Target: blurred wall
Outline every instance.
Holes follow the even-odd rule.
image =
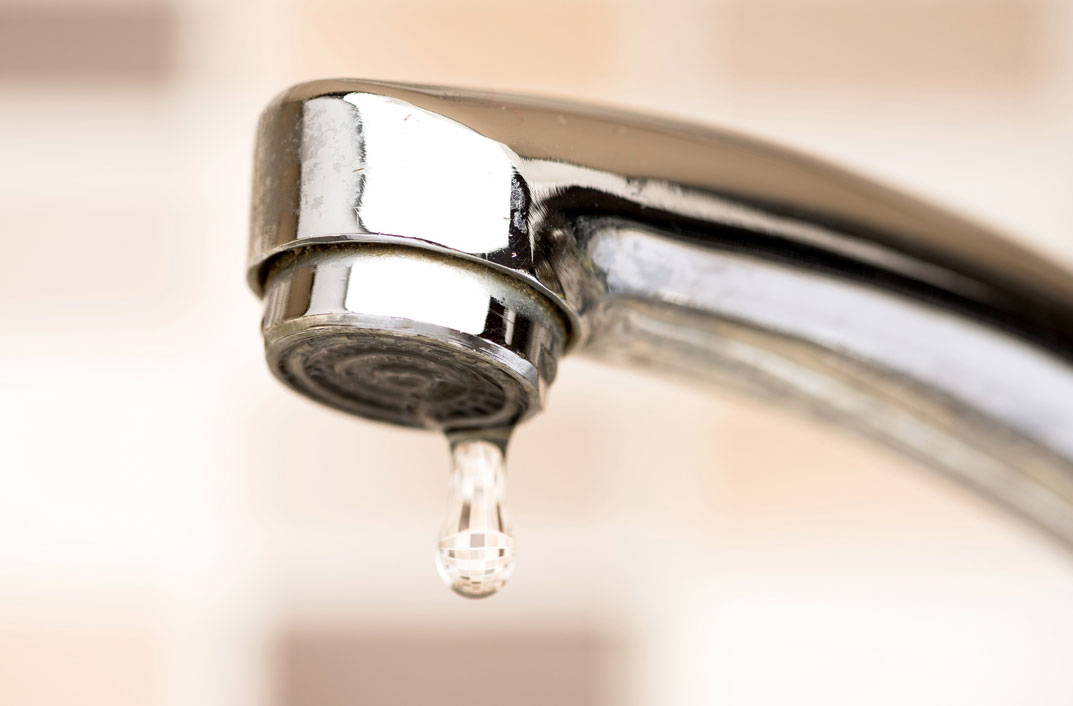
[[[810,150],[972,215],[1073,267],[1073,9],[1059,0],[800,0],[640,1],[216,0],[0,0],[0,233],[4,243],[0,340],[0,704],[315,706],[358,703],[759,704],[1069,704],[1073,696],[1073,560],[1040,535],[951,484],[863,442],[761,406],[571,359],[564,362],[546,413],[518,432],[512,449],[510,500],[519,543],[519,571],[502,595],[477,604],[450,595],[432,569],[432,547],[445,493],[446,455],[442,439],[351,420],[298,398],[271,379],[261,360],[257,303],[242,282],[252,139],[257,112],[274,93],[297,80],[351,75],[541,92],[668,113],[748,132]]]

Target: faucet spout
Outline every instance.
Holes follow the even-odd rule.
[[[263,113],[257,137],[248,281],[266,300],[264,328],[269,365],[284,382],[318,400],[368,418],[453,432],[511,426],[540,410],[560,356],[569,351],[644,366],[754,394],[866,435],[982,491],[1073,547],[1073,275],[968,221],[809,157],[725,132],[643,116],[547,100],[424,86],[333,79],[299,85],[280,95]]]

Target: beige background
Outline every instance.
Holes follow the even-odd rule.
[[[253,128],[259,109],[275,92],[298,80],[331,76],[401,79],[542,92],[675,114],[760,135],[819,153],[991,223],[1069,266],[1073,261],[1073,8],[1058,0],[724,0],[713,2],[431,0],[177,0],[169,5],[120,0],[1,0],[0,10],[0,235],[3,241],[0,329],[0,703],[24,706],[328,706],[363,703],[514,704],[1068,704],[1073,702],[1073,557],[1042,536],[947,482],[862,442],[772,409],[573,359],[564,362],[546,413],[519,431],[512,450],[510,500],[520,548],[518,574],[503,595],[475,604],[449,594],[431,567],[433,542],[445,494],[446,454],[441,439],[352,420],[302,400],[271,380],[261,361],[257,304],[242,277]]]

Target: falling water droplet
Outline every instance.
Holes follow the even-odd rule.
[[[514,543],[502,505],[505,482],[505,450],[509,433],[474,435],[457,435],[450,438],[452,459],[447,515],[439,536],[438,569],[442,578],[454,591],[465,597],[480,598],[492,595],[508,581],[514,570]]]

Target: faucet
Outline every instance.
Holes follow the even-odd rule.
[[[742,391],[863,434],[973,487],[1073,547],[1073,276],[1046,260],[956,216],[813,158],[730,133],[643,115],[518,95],[356,80],[324,80],[297,85],[274,99],[261,116],[256,146],[248,282],[264,300],[263,336],[269,369],[288,386],[322,403],[369,419],[446,432],[453,439],[498,438],[542,409],[562,355],[582,354]]]

